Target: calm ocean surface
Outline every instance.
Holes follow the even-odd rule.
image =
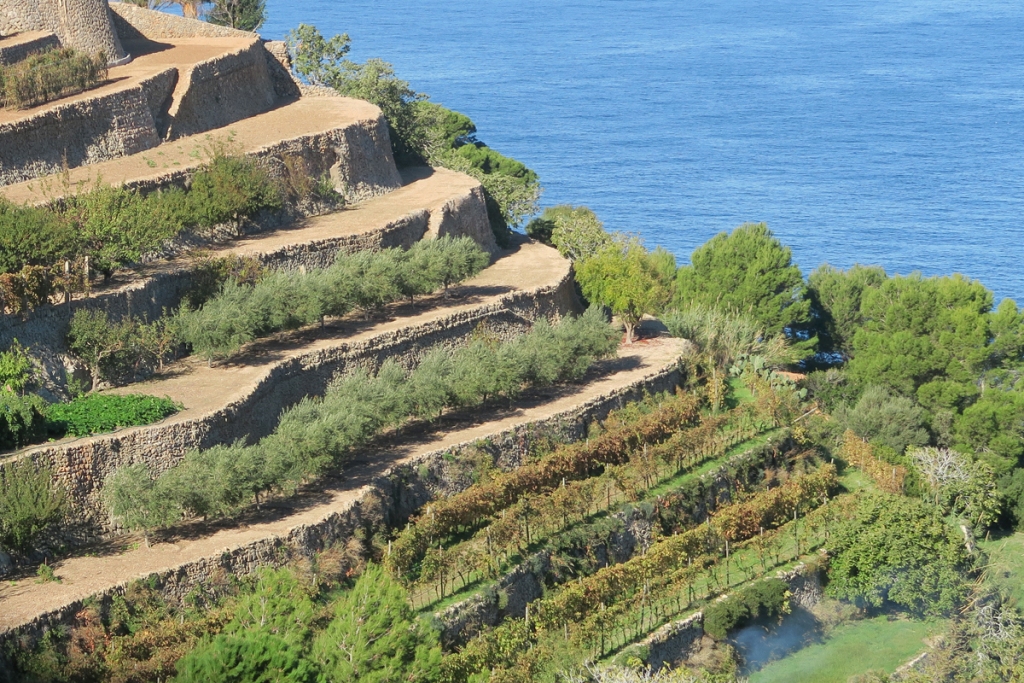
[[[747,221],[765,221],[792,250],[805,274],[824,261],[846,268],[855,262],[883,265],[889,272],[962,273],[984,282],[998,297],[1024,298],[1024,3],[993,0],[851,0],[823,4],[820,0],[711,1],[641,0],[540,1],[268,0],[269,20],[260,33],[276,39],[301,22],[316,24],[326,36],[347,31],[353,40],[352,59],[384,58],[416,89],[475,120],[481,140],[537,170],[544,186],[543,205],[570,203],[593,207],[609,228],[640,233],[650,245],[663,244],[685,263],[691,250],[716,233]]]

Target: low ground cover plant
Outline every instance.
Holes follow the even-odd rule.
[[[151,424],[177,412],[183,407],[170,399],[138,394],[119,395],[95,394],[80,396],[67,403],[49,403],[35,394],[18,395],[10,391],[0,390],[0,449],[9,450],[66,436],[86,436],[125,427]]]
[[[106,55],[101,53],[91,57],[72,48],[51,48],[31,55],[25,59],[14,64],[0,67],[0,104],[6,107],[27,108],[93,88],[107,76]]]
[[[46,415],[49,433],[73,436],[84,436],[126,427],[150,424],[163,419],[181,410],[182,406],[170,399],[138,394],[115,395],[111,394],[89,394],[75,399],[68,403],[49,405]]]

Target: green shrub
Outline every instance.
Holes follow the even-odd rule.
[[[47,209],[17,206],[4,198],[0,198],[0,272],[7,273],[17,272],[26,265],[51,265],[74,254],[82,245],[81,236],[78,231],[69,229],[58,213]]]
[[[0,391],[6,390],[17,393],[22,392],[31,381],[33,366],[31,359],[25,349],[15,338],[10,348],[4,352],[0,352]]]
[[[277,270],[260,274],[259,279],[248,284],[231,277],[221,287],[221,292],[197,308],[184,305],[179,312],[177,328],[183,341],[191,345],[193,351],[210,359],[231,357],[250,341],[273,333],[323,321],[326,316],[341,316],[355,308],[372,311],[400,298],[426,294],[442,288],[446,291],[450,286],[479,272],[490,259],[470,237],[449,237],[420,241],[407,251],[395,248],[374,252],[365,251],[339,255],[332,267],[305,272]]]
[[[63,490],[54,485],[50,471],[45,468],[38,468],[30,459],[26,459],[0,468],[0,544],[19,551],[25,551],[31,548],[33,542],[41,532],[62,518],[66,509],[66,497]]]
[[[831,533],[826,548],[830,556],[828,593],[833,597],[854,601],[863,606],[878,607],[891,603],[919,614],[948,614],[960,606],[971,590],[965,576],[975,561],[968,552],[961,532],[944,521],[941,510],[935,506],[901,496],[878,493],[863,495],[852,515],[843,518]]]
[[[282,413],[276,432],[250,447],[240,443],[189,453],[180,464],[152,480],[145,468],[125,468],[113,474],[106,487],[112,514],[134,528],[151,528],[168,523],[184,511],[194,515],[213,516],[228,514],[271,490],[290,491],[303,481],[344,463],[349,454],[388,428],[399,426],[411,417],[435,418],[446,408],[475,405],[492,398],[514,398],[524,387],[580,377],[596,359],[615,353],[618,337],[596,307],[578,318],[564,320],[555,327],[540,320],[532,332],[506,344],[479,335],[467,346],[454,351],[442,347],[430,352],[411,373],[393,361],[386,362],[375,376],[361,369],[335,382],[321,399],[305,399]]]
[[[117,384],[132,381],[140,372],[161,366],[166,357],[174,353],[178,331],[176,319],[165,316],[149,324],[135,318],[127,317],[115,322],[110,320],[105,311],[79,309],[72,318],[67,335],[68,349],[87,363],[92,375],[92,389],[96,389],[101,379]]]
[[[20,396],[11,391],[0,390],[0,449],[6,450],[19,448],[30,443],[37,442],[46,436],[46,426],[47,404],[42,398],[34,395]]]
[[[0,278],[32,266],[45,266],[48,283],[62,278],[65,260],[73,262],[75,271],[84,270],[84,257],[90,260],[90,269],[110,276],[116,268],[141,260],[145,255],[158,251],[165,242],[188,230],[204,230],[225,222],[234,221],[284,206],[285,189],[252,159],[228,155],[225,149],[213,148],[211,161],[195,173],[188,190],[170,188],[144,195],[135,189],[107,186],[98,181],[93,189],[68,196],[47,208],[18,207],[0,198]],[[0,281],[0,304],[13,313],[44,303],[46,297],[36,296],[27,306],[19,301],[24,286]],[[322,184],[312,182],[302,186],[310,196],[323,194]],[[84,278],[67,279],[64,285],[73,290],[85,285]]]
[[[704,611],[704,631],[716,639],[724,639],[729,632],[759,619],[777,617],[789,611],[789,594],[788,585],[784,580],[772,578],[754,582],[707,606]]]
[[[36,53],[13,65],[0,68],[0,103],[7,107],[26,108],[86,90],[95,86],[107,76],[106,56],[101,53],[92,58],[71,48],[55,48]]]
[[[908,446],[922,446],[927,444],[930,438],[926,427],[926,412],[912,400],[902,396],[893,396],[885,387],[871,386],[865,389],[855,406],[851,408],[841,406],[833,412],[837,420],[862,438],[876,444],[889,447],[897,453],[902,454]]]
[[[187,196],[190,223],[203,228],[253,215],[264,210],[277,210],[283,206],[282,191],[265,170],[248,157],[232,156],[218,152],[207,166],[195,174]]]
[[[182,406],[169,399],[137,394],[118,395],[106,394],[91,394],[74,399],[70,403],[50,405],[47,417],[50,431],[61,435],[84,436],[125,427],[145,425],[159,421],[181,410]]]

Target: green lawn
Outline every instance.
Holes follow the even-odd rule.
[[[1024,531],[993,540],[980,542],[978,544],[989,557],[989,563],[986,569],[986,583],[995,589],[1019,609],[1024,608]]]
[[[849,677],[874,669],[890,672],[926,648],[923,639],[943,631],[948,623],[944,621],[917,621],[905,619],[889,621],[885,616],[839,625],[824,642],[806,647],[784,658],[772,663],[750,676],[749,683],[788,683],[798,681],[802,683],[846,683]]]

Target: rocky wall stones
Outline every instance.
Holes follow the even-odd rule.
[[[157,146],[160,142],[153,113],[160,110],[174,85],[177,75],[177,69],[169,68],[122,90],[55,105],[28,117],[0,125],[0,186],[59,172],[62,168],[79,166],[137,153]]]
[[[127,2],[110,2],[113,25],[121,39],[125,41],[142,40],[155,40],[177,38],[215,37],[235,37],[252,36],[256,34],[198,20],[147,9]]]
[[[6,45],[0,45],[0,65],[9,65],[25,59],[31,54],[60,46],[59,40],[55,34],[43,32],[29,39],[10,43]]]
[[[483,187],[477,185],[469,195],[454,199],[447,203],[437,212],[431,215],[431,221],[426,234],[432,237],[443,237],[447,235],[467,235],[473,237],[478,244],[492,255],[497,254],[500,250],[490,227]]]
[[[103,52],[111,62],[121,61],[126,56],[114,27],[107,0],[4,0],[0,5],[0,36],[29,31],[47,31],[57,35],[63,45],[75,48],[91,55]]]
[[[164,138],[169,140],[187,136],[225,126],[269,110],[276,102],[276,94],[268,66],[267,54],[258,36],[253,35],[250,44],[243,48],[197,63],[180,75],[179,93],[167,114],[169,124]]]

